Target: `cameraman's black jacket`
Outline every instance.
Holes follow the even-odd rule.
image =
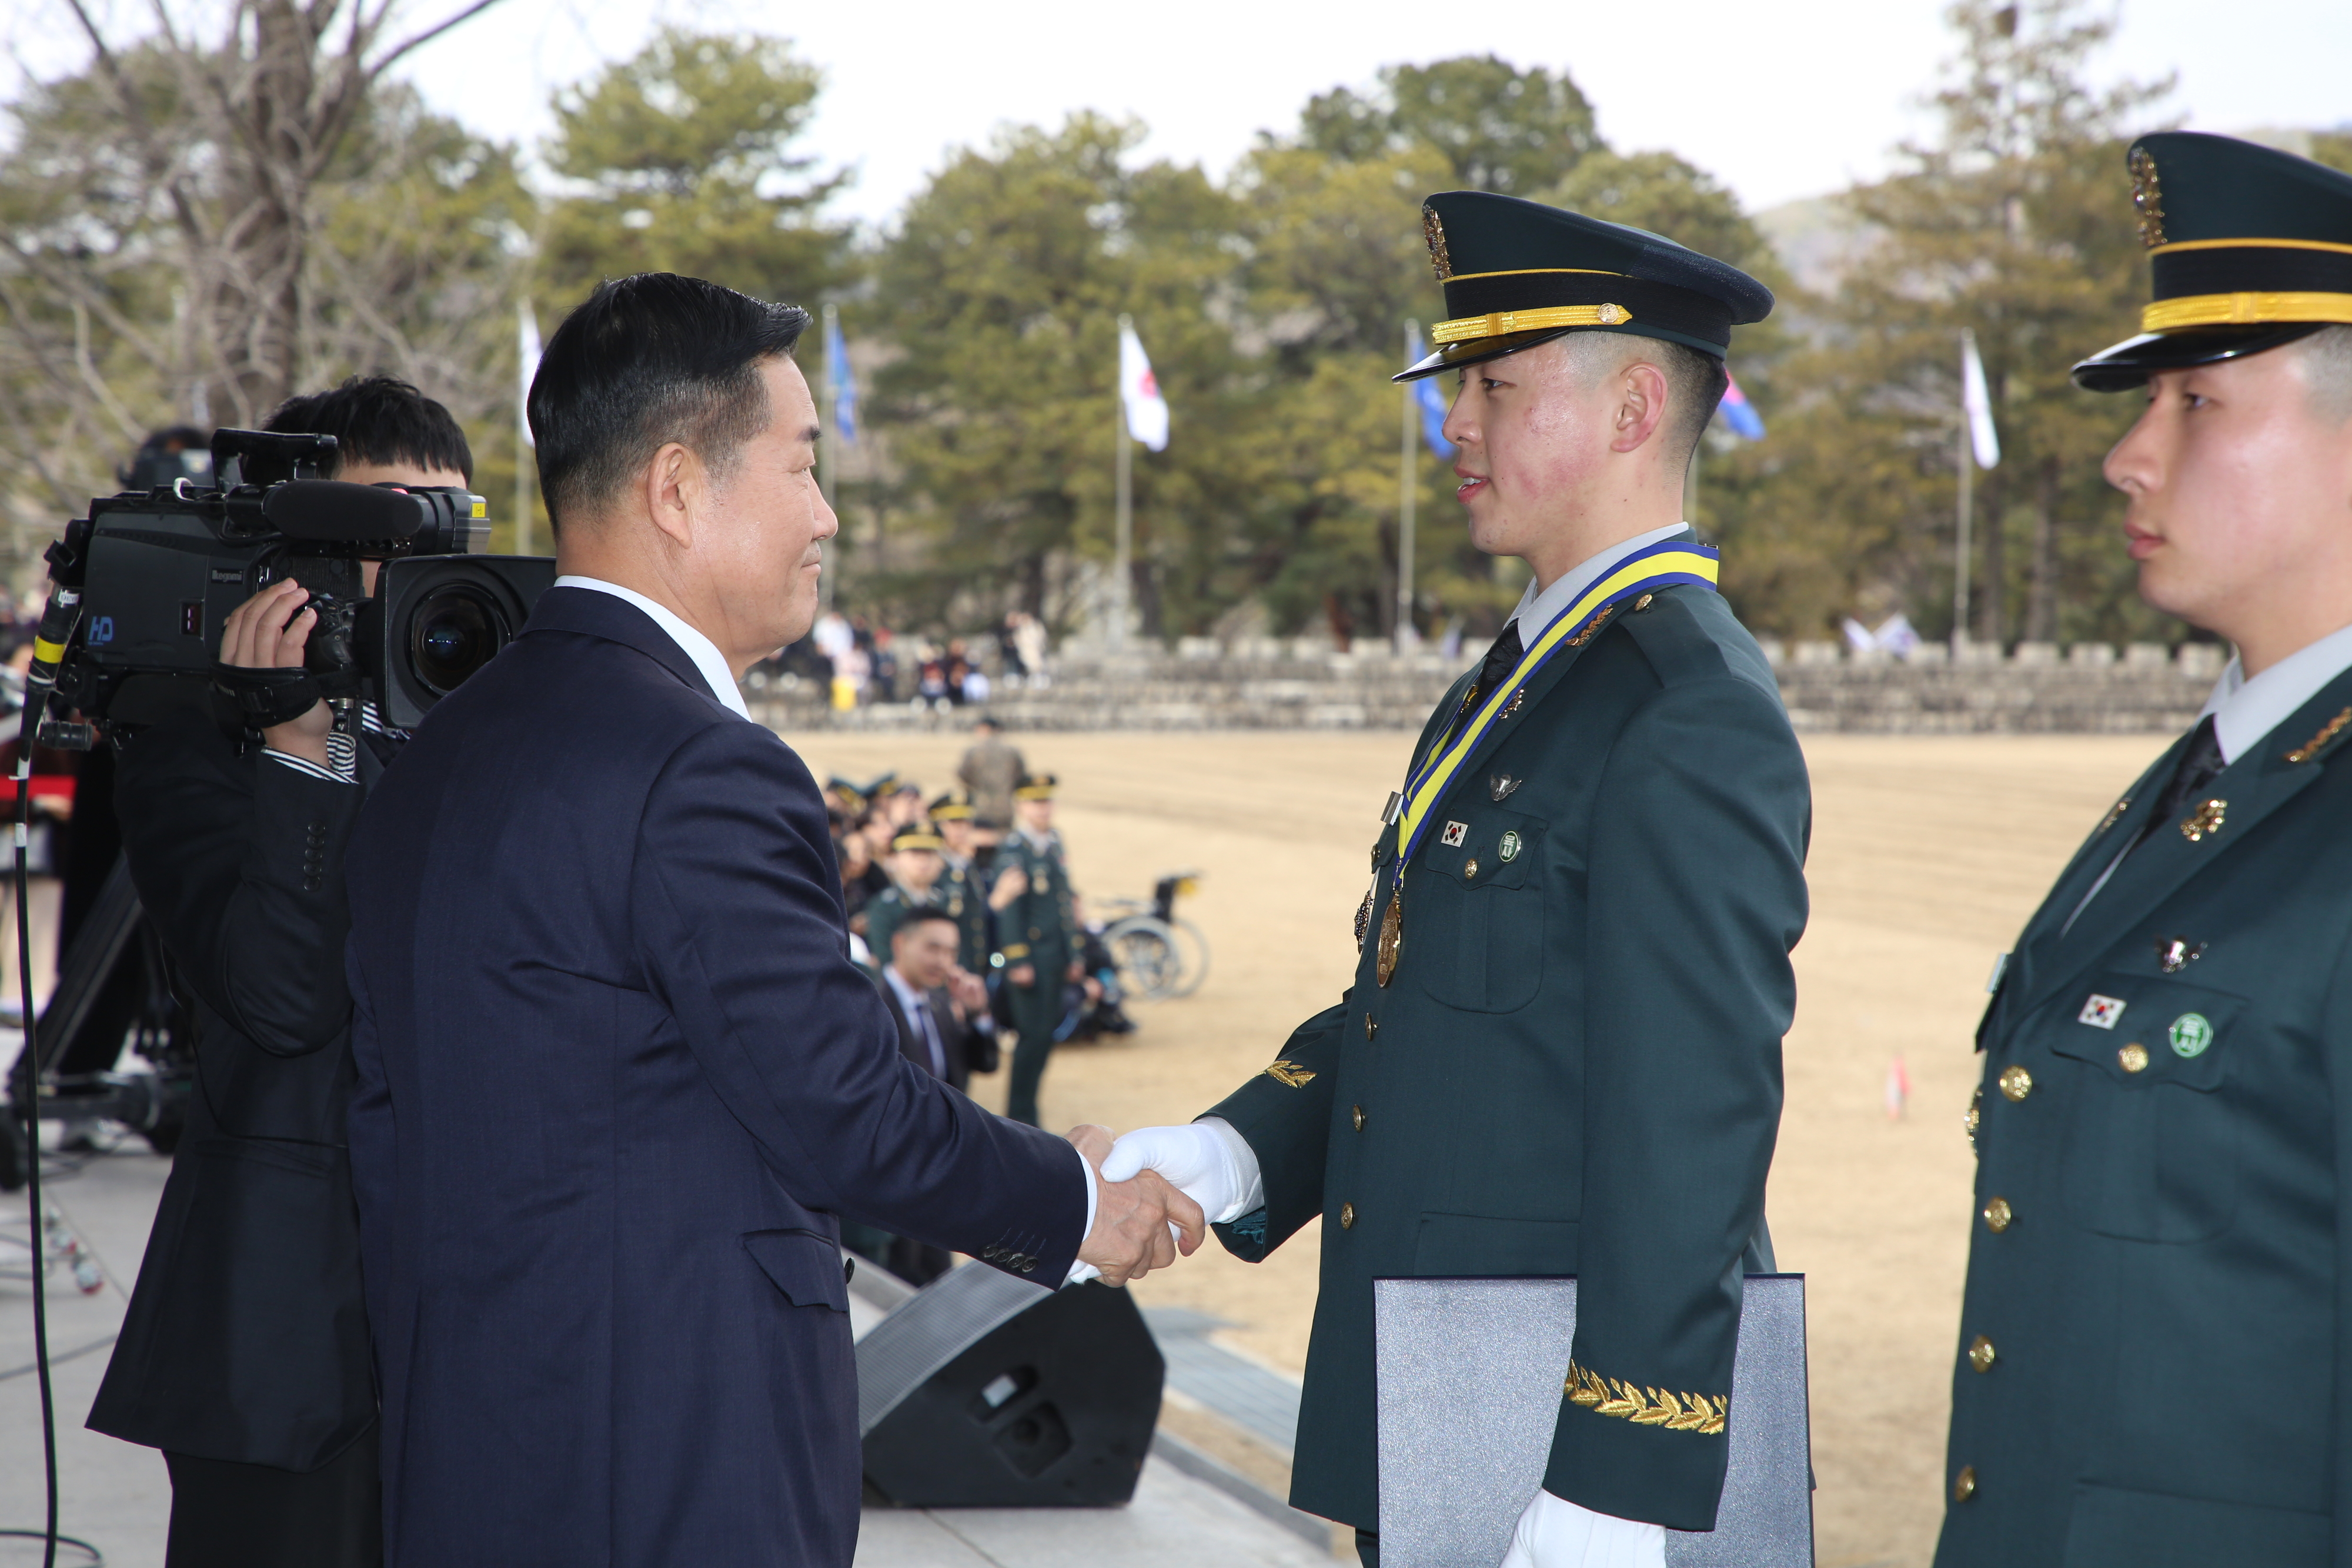
[[[192,707],[131,738],[121,754],[116,798],[132,882],[196,1007],[198,1079],[126,1319],[88,1426],[122,1439],[184,1454],[308,1472],[335,1458],[377,1417],[344,1126],[352,1077],[343,951],[348,923],[342,857],[366,794],[393,746],[372,735],[358,748],[360,785],[310,776],[238,744],[210,711]]]

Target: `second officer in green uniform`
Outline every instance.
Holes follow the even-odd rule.
[[[1013,1120],[1039,1124],[1038,1089],[1066,1011],[1066,986],[1079,977],[1081,947],[1062,843],[1053,826],[1055,779],[1051,775],[1024,775],[1013,792],[1014,831],[1007,835],[995,858],[992,897],[1005,1011],[1016,1038],[1012,1056],[1006,1114]]]
[[[2123,532],[2148,603],[2234,643],[2235,655],[2200,718],[2098,821],[2005,960],[1978,1037],[1984,1078],[1969,1118],[1979,1157],[1969,1262],[1956,1356],[1939,1568],[2318,1568],[2352,1563],[2352,177],[2288,154],[2229,138],[2172,131],[2142,137],[2127,153],[2132,196],[2155,287],[2139,334],[2074,368],[2085,389],[2137,392],[2146,406],[2105,467],[2128,499]]]
[[[1686,463],[1724,389],[1731,327],[1764,317],[1771,295],[1742,272],[1655,235],[1500,195],[1454,192],[1429,198],[1423,224],[1448,306],[1433,356],[1407,374],[1459,374],[1447,429],[1475,547],[1528,561],[1535,579],[1492,652],[1449,693],[1416,742],[1399,801],[1373,843],[1354,982],[1339,1004],[1301,1024],[1268,1067],[1190,1127],[1145,1129],[1118,1141],[1105,1177],[1152,1165],[1202,1202],[1228,1249],[1255,1261],[1319,1218],[1321,1279],[1299,1416],[1291,1496],[1296,1507],[1357,1526],[1366,1561],[1378,1555],[1373,1280],[1413,1276],[1578,1276],[1578,1324],[1543,1486],[1522,1518],[1511,1563],[1664,1563],[1664,1528],[1711,1530],[1721,1490],[1743,1274],[1768,1263],[1761,1207],[1780,1103],[1780,1042],[1795,1002],[1789,954],[1806,919],[1807,774],[1767,661],[1716,590],[1717,558],[1682,520]]]

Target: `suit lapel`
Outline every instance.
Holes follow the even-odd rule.
[[[2302,745],[2352,698],[2352,672],[2339,677],[2224,770],[2129,855],[2063,936],[2052,927],[2024,1002],[2028,1010],[2074,979],[2189,880],[2225,858],[2263,822],[2315,781],[2334,744],[2306,755]],[[2117,834],[2136,819],[2143,822],[2160,787],[2143,778],[2143,797],[2116,826]],[[2220,803],[2219,821],[2200,826],[2194,839],[2181,828],[2208,801]],[[2053,898],[2042,917],[2063,924],[2073,904],[2053,915]],[[2088,868],[2080,864],[2064,881],[2079,882]],[[2089,862],[2104,866],[2101,856],[2092,854]],[[2102,835],[2119,845],[2130,840]],[[2162,766],[2179,754],[2177,746]]]

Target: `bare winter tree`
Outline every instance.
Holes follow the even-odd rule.
[[[250,424],[310,381],[378,365],[410,373],[435,358],[431,319],[510,311],[511,289],[478,263],[503,248],[492,230],[530,221],[510,156],[428,116],[384,74],[410,53],[498,2],[461,0],[437,20],[404,30],[401,0],[235,0],[203,7],[201,26],[156,0],[136,37],[115,37],[85,0],[63,0],[89,47],[84,70],[28,87],[8,113],[0,183],[0,458],[46,494],[6,493],[20,525],[52,517],[110,481],[111,460],[167,418]],[[461,257],[446,298],[435,263],[454,240],[432,217],[453,223]]]

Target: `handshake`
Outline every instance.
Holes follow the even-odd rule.
[[[1209,1224],[1228,1222],[1263,1203],[1255,1157],[1242,1139],[1221,1122],[1213,1120],[1186,1125],[1144,1128],[1115,1139],[1108,1129],[1087,1124],[1067,1134],[1097,1176],[1097,1197],[1092,1228],[1079,1249],[1080,1267],[1072,1281],[1098,1277],[1111,1285],[1124,1285],[1198,1249]]]

